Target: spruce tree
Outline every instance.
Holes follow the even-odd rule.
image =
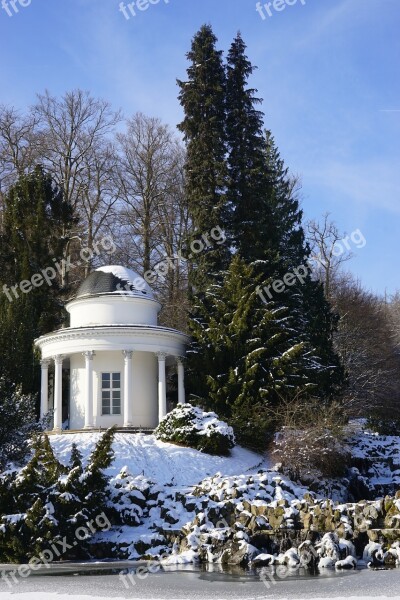
[[[268,245],[269,226],[272,222],[270,210],[265,201],[265,148],[263,134],[263,114],[257,108],[261,101],[256,95],[257,90],[248,87],[248,79],[255,69],[245,55],[246,46],[239,32],[228,52],[226,70],[226,133],[228,156],[228,183],[227,192],[229,212],[228,229],[231,243],[244,259],[250,262],[264,258]]]
[[[90,457],[87,465],[83,469],[81,453],[73,445],[69,467],[63,466],[54,454],[48,436],[40,434],[34,438],[32,446],[33,454],[26,466],[19,471],[9,472],[0,477],[0,561],[15,562],[24,562],[65,538],[72,547],[59,556],[63,559],[90,558],[90,538],[93,533],[87,525],[101,513],[110,511],[111,493],[109,487],[109,478],[104,472],[110,465],[113,459],[112,443],[115,429],[109,429],[100,439]],[[88,528],[88,538],[75,545],[76,531],[80,527]]]
[[[209,25],[203,25],[193,39],[191,49],[187,56],[191,66],[187,69],[188,81],[177,81],[180,88],[179,99],[185,113],[185,118],[178,127],[183,133],[187,149],[187,155],[185,167],[186,175],[186,196],[193,228],[191,237],[188,241],[188,254],[192,253],[191,242],[198,240],[226,221],[226,152],[225,129],[225,72],[222,57],[222,52],[216,49],[217,39]],[[229,253],[226,245],[213,245],[210,239],[211,245],[204,251],[190,256],[191,267],[189,280],[190,290],[201,295],[207,288],[208,284],[229,261]]]
[[[8,463],[21,463],[26,456],[29,450],[28,440],[32,433],[41,431],[44,423],[38,422],[36,418],[34,397],[22,394],[19,388],[12,383],[6,382],[4,378],[0,376],[0,469],[5,468]]]
[[[194,341],[189,355],[190,392],[236,423],[236,433],[245,440],[251,422],[261,441],[272,426],[268,421],[269,407],[284,397],[288,399],[300,390],[307,390],[323,397],[329,397],[339,390],[343,375],[332,342],[335,319],[318,283],[313,281],[307,267],[309,252],[302,226],[302,212],[293,189],[293,182],[269,131],[264,130],[263,115],[258,109],[260,102],[248,81],[254,70],[246,55],[246,46],[238,33],[227,56],[225,94],[225,127],[218,133],[226,144],[228,166],[226,196],[221,215],[228,232],[229,249],[235,255],[230,266],[220,260],[219,271],[199,262],[195,278],[206,281],[195,298],[193,294],[190,326]],[[189,150],[191,142],[215,132],[210,121],[193,118],[191,103],[183,103],[190,135],[186,137]],[[189,152],[188,188],[196,201],[194,207],[189,201],[189,212],[195,223],[202,208],[199,180],[190,176],[200,159]],[[304,277],[265,299],[265,305],[257,292],[301,268]],[[234,276],[238,277],[244,286],[235,289]],[[247,310],[256,316],[254,320],[243,318]],[[257,340],[257,348],[252,347],[251,340]],[[210,164],[202,163],[211,172]]]
[[[85,493],[84,470],[82,464],[82,456],[74,442],[73,444],[67,473],[64,477],[59,477],[56,483],[49,491],[49,499],[54,509],[54,517],[58,524],[57,533],[60,539],[74,540],[76,530],[80,527],[85,527],[90,519],[91,515],[87,508],[85,500],[86,492]],[[85,543],[81,543],[66,550],[66,554],[63,555],[63,559],[75,559],[89,557]]]
[[[305,390],[312,389],[312,375],[315,358],[306,344],[293,338],[293,319],[285,306],[277,307],[273,301],[263,306],[256,290],[257,283],[266,284],[251,265],[247,265],[237,254],[233,259],[229,269],[225,274],[223,283],[210,286],[205,303],[199,301],[198,308],[204,319],[197,321],[195,335],[203,362],[203,369],[198,374],[198,400],[225,418],[234,427],[237,441],[252,448],[264,449],[274,429],[275,421],[274,413],[282,395],[288,399]],[[207,317],[208,308],[212,304],[214,308],[213,314]]]
[[[324,296],[320,284],[312,279],[308,264],[310,254],[302,225],[303,214],[293,190],[294,183],[280,155],[270,131],[263,131],[263,114],[257,110],[260,100],[256,96],[256,91],[248,86],[248,80],[254,70],[245,53],[246,47],[239,33],[230,48],[227,60],[227,127],[229,175],[229,197],[232,201],[230,233],[233,246],[238,250],[246,263],[254,265],[256,270],[265,279],[282,280],[286,275],[302,267],[303,278],[296,280],[294,285],[286,288],[281,294],[274,294],[273,299],[277,306],[284,305],[288,308],[292,323],[292,336],[296,343],[302,343],[314,357],[314,369],[303,373],[304,381],[313,381],[316,393],[322,396],[331,396],[339,391],[343,382],[343,372],[333,346],[333,334],[337,320]]]
[[[72,223],[72,214],[70,206],[63,200],[62,194],[53,184],[50,176],[45,174],[41,167],[36,167],[31,174],[21,176],[5,197],[0,234],[0,372],[9,381],[20,385],[23,393],[36,393],[39,387],[39,370],[33,347],[34,338],[57,328],[61,322],[61,306],[56,277],[49,286],[45,281],[35,287],[28,284],[33,275],[40,275],[43,269],[54,268],[57,272],[54,262],[62,256],[66,241],[61,232]],[[24,292],[19,285],[23,282]]]
[[[49,438],[46,434],[35,435],[32,441],[33,456],[21,471],[19,476],[15,482],[15,488],[19,511],[24,512],[33,505],[39,497],[45,505],[48,498],[48,492],[55,484],[60,476],[66,475],[67,470],[56,457],[52,448]]]
[[[94,518],[98,513],[100,507],[104,508],[107,504],[108,494],[108,476],[103,472],[112,464],[114,457],[114,453],[112,446],[116,429],[115,427],[111,427],[101,437],[92,453],[81,477],[83,500],[87,509],[87,513],[90,518]]]
[[[293,317],[294,330],[298,339],[306,343],[315,356],[312,377],[315,395],[328,399],[340,393],[344,384],[344,373],[338,356],[333,348],[333,336],[338,319],[324,295],[323,286],[313,278],[308,262],[310,258],[310,249],[305,239],[305,234],[302,225],[303,214],[298,200],[293,192],[293,182],[277,148],[271,132],[265,131],[265,140],[267,197],[274,225],[269,234],[279,259],[277,265],[276,278],[281,280],[289,273],[295,273],[300,267],[302,276],[295,278],[294,285],[286,286],[282,294],[275,294],[275,299],[285,304]],[[265,264],[268,272],[268,260]]]

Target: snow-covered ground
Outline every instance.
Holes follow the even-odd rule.
[[[170,484],[177,486],[189,486],[196,485],[206,477],[214,475],[219,472],[227,476],[255,472],[259,469],[268,469],[272,467],[271,461],[257,454],[239,447],[233,448],[230,457],[211,456],[189,448],[185,448],[159,441],[153,435],[116,433],[113,445],[115,460],[108,471],[109,475],[117,475],[125,465],[132,475],[142,475],[153,482],[161,485]],[[81,433],[50,436],[50,440],[56,455],[62,463],[68,464],[72,443],[76,443],[85,461],[102,435],[98,433]]]

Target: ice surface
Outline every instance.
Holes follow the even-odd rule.
[[[128,598],[132,600],[259,600],[263,599],[290,600],[326,600],[333,599],[360,600],[368,597],[377,600],[389,598],[400,600],[400,570],[351,572],[344,575],[331,574],[325,577],[306,578],[290,577],[284,580],[272,580],[265,578],[265,583],[255,576],[251,578],[246,576],[201,572],[182,566],[179,572],[158,573],[143,579],[132,577],[134,583],[117,575],[100,575],[68,577],[63,576],[53,577],[33,576],[22,580],[11,589],[7,589],[7,585],[0,580],[0,596],[2,600],[86,600],[101,598],[118,600]]]

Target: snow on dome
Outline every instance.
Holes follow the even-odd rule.
[[[114,276],[122,281],[127,283],[126,290],[128,292],[139,292],[149,297],[154,297],[153,291],[144,278],[134,271],[125,267],[117,265],[113,265],[109,266],[104,266],[96,269],[97,272],[112,273]]]
[[[154,295],[152,290],[143,277],[134,271],[122,266],[115,265],[101,267],[92,272],[80,286],[76,295],[76,298],[91,296],[115,294],[124,294],[139,297],[154,299]]]

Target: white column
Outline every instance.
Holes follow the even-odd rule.
[[[47,414],[49,410],[48,399],[48,372],[50,363],[50,359],[42,359],[41,362],[41,394],[40,413],[40,417],[43,418]]]
[[[85,403],[85,421],[84,428],[87,429],[93,428],[93,358],[95,355],[94,351],[87,351],[83,353],[85,358],[86,378]]]
[[[158,361],[158,395],[159,417],[159,422],[166,416],[167,412],[166,389],[166,353],[157,353]]]
[[[62,431],[62,375],[63,355],[58,355],[54,357],[55,367],[54,397],[54,431]]]
[[[133,374],[132,361],[133,351],[126,350],[123,351],[124,359],[124,393],[123,412],[124,418],[123,427],[132,427],[132,380]]]
[[[177,364],[178,378],[178,404],[182,405],[186,403],[185,395],[184,378],[184,365],[182,357],[177,357],[176,360]]]

